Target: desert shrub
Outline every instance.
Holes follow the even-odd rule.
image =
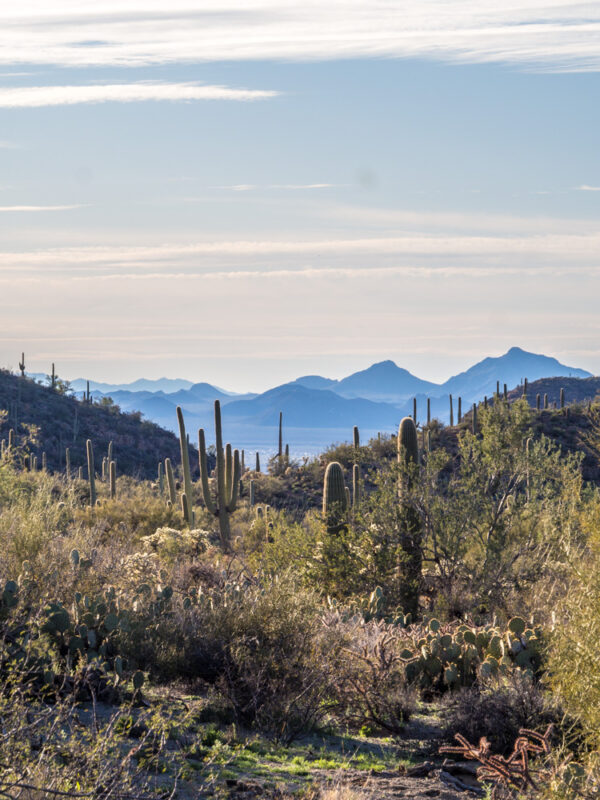
[[[525,728],[542,731],[552,722],[557,722],[562,716],[557,707],[552,705],[544,694],[539,684],[521,670],[517,670],[508,675],[486,681],[482,680],[472,687],[462,689],[447,699],[447,720],[445,735],[452,740],[455,733],[460,733],[473,743],[478,743],[480,738],[485,736],[491,743],[493,751],[505,754],[510,753],[521,728]]]
[[[152,534],[141,539],[145,549],[150,552],[156,553],[159,558],[167,564],[171,564],[180,559],[192,559],[207,550],[208,532],[200,529],[182,530],[164,527],[158,529]]]
[[[276,739],[287,742],[310,729],[325,715],[339,650],[335,636],[319,624],[320,604],[313,594],[294,588],[294,583],[284,577],[263,582],[231,582],[224,586],[202,592],[194,603],[178,610],[172,619],[163,621],[158,649],[153,655],[154,666],[164,678],[178,676],[191,680],[200,679],[216,685],[228,701],[239,723],[257,729]]]
[[[56,697],[51,704],[33,703],[22,690],[22,682],[13,675],[0,682],[0,717],[2,721],[0,740],[0,793],[5,798],[61,796],[100,797],[110,800],[126,797],[150,797],[163,790],[167,784],[176,785],[183,766],[181,757],[168,745],[165,730],[170,722],[168,714],[125,707],[119,708],[95,708],[93,714],[86,714],[69,698]]]
[[[587,534],[587,542],[585,546],[571,551],[568,556],[570,570],[567,590],[561,603],[555,608],[555,623],[548,654],[549,670],[549,682],[564,704],[567,710],[580,721],[592,748],[600,749],[600,674],[597,649],[600,635],[600,498],[596,497],[583,511],[581,517],[582,530]]]
[[[334,713],[342,725],[358,730],[364,727],[393,734],[399,733],[415,710],[417,702],[417,692],[407,679],[405,671],[405,664],[401,656],[404,645],[403,641],[391,627],[371,622],[365,626],[356,616],[344,625],[337,616],[330,620],[330,626],[342,633],[345,646],[343,650],[344,656],[340,664],[333,695],[336,704]]]
[[[179,509],[167,507],[165,499],[158,496],[147,483],[135,481],[125,476],[117,479],[119,490],[118,499],[112,500],[100,494],[101,504],[96,508],[85,506],[76,510],[74,516],[75,523],[90,528],[94,528],[103,541],[115,541],[122,540],[130,542],[135,539],[154,534],[161,527],[180,529],[184,527],[184,521]]]

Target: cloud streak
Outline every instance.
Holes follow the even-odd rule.
[[[63,0],[50,4],[45,0],[30,0],[26,3],[6,4],[0,11],[0,26],[4,34],[0,64],[50,64],[62,66],[115,65],[137,66],[161,63],[267,59],[324,60],[355,58],[395,58],[424,57],[463,62],[502,62],[555,71],[596,71],[600,69],[600,6],[596,3],[583,3],[578,0],[529,0],[519,3],[501,4],[494,0],[451,2],[444,0],[405,0],[401,3],[384,0],[306,0],[301,4],[293,0],[202,0],[173,0],[166,10],[163,0],[108,0],[100,5]]]
[[[275,97],[279,92],[264,90],[237,89],[216,85],[202,85],[194,83],[176,83],[136,82],[125,84],[106,84],[21,87],[12,88],[0,87],[0,108],[28,108],[113,102],[122,103],[153,101],[188,101],[209,100],[250,101]]]
[[[312,183],[310,184],[268,184],[263,186],[255,184],[239,184],[216,186],[216,189],[238,192],[243,192],[267,190],[301,191],[306,190],[316,190],[334,188],[340,188],[341,184],[323,183]],[[195,198],[188,198],[189,201]]]
[[[549,269],[566,274],[577,269],[600,274],[597,257],[600,247],[600,229],[591,229],[584,233],[542,233],[503,235],[426,235],[414,233],[391,237],[319,239],[304,241],[266,239],[262,240],[208,241],[157,245],[65,247],[17,252],[0,252],[0,268],[5,275],[20,273],[100,277],[122,275],[156,278],[168,275],[172,277],[249,274],[263,275],[298,274],[315,275],[327,269],[364,270],[365,274],[377,275],[377,269],[413,270],[424,275],[429,269],[443,275],[443,266],[461,275],[463,270],[473,274],[480,270],[487,274]],[[282,259],[287,263],[281,272]],[[44,211],[54,207],[38,207]]]
[[[72,205],[52,205],[48,206],[30,205],[22,205],[0,206],[0,212],[35,212],[58,211],[64,211],[87,207],[85,204],[74,204]]]

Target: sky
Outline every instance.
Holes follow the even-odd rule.
[[[0,7],[0,365],[15,369],[24,350],[28,371],[48,373],[54,361],[59,375],[115,382],[166,376],[212,382],[229,389],[259,391],[306,373],[338,378],[389,357],[421,377],[440,382],[488,355],[499,355],[515,345],[600,373],[600,150],[600,4],[559,0],[476,0],[308,0],[118,0],[20,0]]]

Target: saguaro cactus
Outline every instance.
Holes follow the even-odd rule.
[[[399,465],[403,468],[399,484],[399,493],[402,512],[401,519],[400,541],[404,556],[401,568],[403,580],[400,590],[404,612],[417,615],[422,571],[422,552],[421,548],[422,532],[420,518],[409,498],[419,461],[418,439],[416,427],[411,417],[405,417],[400,423],[397,442],[397,456]]]
[[[335,534],[340,532],[345,526],[348,507],[346,489],[344,479],[343,468],[339,462],[330,462],[327,466],[324,478],[323,505],[323,514],[328,534]]]
[[[477,434],[477,407],[475,403],[473,403],[472,410],[472,434],[475,435]]]
[[[93,507],[96,505],[97,494],[96,496],[95,476],[94,457],[92,441],[88,439],[86,443],[88,476],[90,491],[90,506]]]
[[[279,413],[279,424],[278,447],[278,454],[280,461],[283,455],[283,448],[282,425],[282,410]]]
[[[258,474],[259,473],[261,469],[260,464],[260,459],[259,452],[256,452],[256,461],[255,470]]]
[[[19,363],[19,368],[21,373],[21,377],[25,377],[25,360],[24,353],[22,353],[21,360]]]
[[[176,491],[174,475],[170,458],[165,458],[165,471],[167,479],[167,483],[169,496],[169,502],[174,506],[176,503]]]
[[[56,380],[55,365],[53,361],[52,365],[51,380],[51,388],[54,389],[56,384]]]
[[[462,398],[460,395],[458,399],[457,424],[460,424],[462,420]]]
[[[429,426],[431,422],[431,400],[428,396],[427,401],[427,425]]]
[[[360,446],[360,437],[359,430],[358,426],[354,426],[353,429],[353,445],[355,452]]]
[[[453,427],[454,423],[453,401],[452,395],[451,393],[449,396],[450,416],[450,427]]]
[[[536,410],[539,411],[540,411],[541,401],[541,397],[540,393],[537,393],[536,396]]]
[[[188,441],[185,429],[183,414],[181,407],[178,405],[176,410],[178,422],[180,438],[180,450],[183,476],[184,492],[186,500],[186,512],[184,516],[190,526],[193,525],[193,501],[191,475],[189,459]]]
[[[415,396],[413,399],[413,420],[416,426],[417,422],[417,399]]]
[[[203,429],[199,429],[199,445],[201,488],[204,501],[208,511],[218,518],[221,543],[224,550],[229,550],[231,535],[230,514],[234,512],[237,504],[241,468],[238,449],[232,451],[230,443],[223,447],[220,403],[217,399],[214,405],[217,465],[216,470],[216,502],[212,499],[209,483],[206,450],[205,434]]]
[[[109,464],[109,477],[110,497],[114,499],[116,496],[116,462],[112,459]]]
[[[354,464],[353,467],[352,494],[352,504],[353,508],[357,508],[360,502],[360,468],[358,464]]]
[[[564,388],[560,388],[560,408],[564,410],[565,404],[565,397]]]
[[[548,405],[548,394],[546,393],[545,392],[544,397],[543,406],[544,410],[547,410],[549,406]]]
[[[162,461],[158,463],[157,479],[159,491],[160,496],[162,497],[164,493],[164,476],[163,465]]]
[[[65,472],[67,481],[71,481],[71,470],[70,453],[70,449],[66,447],[65,452]]]

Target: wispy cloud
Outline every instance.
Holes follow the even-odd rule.
[[[360,269],[375,276],[377,269],[395,269],[423,271],[445,267],[454,270],[482,271],[489,275],[495,270],[508,271],[552,269],[568,272],[578,268],[600,272],[596,256],[600,249],[600,229],[584,233],[541,233],[505,235],[463,235],[406,233],[392,237],[340,238],[306,240],[244,240],[165,244],[161,245],[64,247],[41,250],[0,252],[0,268],[5,275],[11,272],[47,275],[51,272],[74,276],[88,273],[97,277],[116,274],[155,277],[162,275],[187,275],[206,276],[214,272],[235,274],[240,270],[252,270],[260,263],[262,273],[276,274],[284,260],[287,270],[296,273],[300,270],[317,273],[324,269]]]
[[[580,191],[595,192],[600,192],[600,186],[595,186],[583,184],[576,188]]]
[[[309,184],[268,184],[263,186],[254,184],[241,184],[225,185],[214,187],[218,189],[239,192],[266,190],[287,190],[291,191],[314,190],[334,188],[338,188],[340,184],[324,183],[311,183]]]
[[[123,103],[149,101],[233,100],[234,101],[249,101],[274,97],[279,93],[272,91],[238,89],[214,85],[202,85],[194,83],[171,83],[137,82],[126,84],[109,84],[22,87],[12,88],[0,87],[0,108],[25,108],[113,102]]]
[[[202,0],[173,0],[166,9],[163,0],[111,0],[98,4],[81,4],[72,0],[28,0],[24,11],[22,3],[3,4],[0,15],[3,42],[0,64],[52,64],[64,66],[113,65],[139,66],[155,63],[261,59],[320,59],[426,57],[464,62],[503,62],[556,71],[596,71],[600,69],[600,4],[578,0],[530,0],[526,2],[501,4],[494,0],[451,2],[444,0],[404,0],[393,4],[387,0],[306,0],[302,4],[291,0]]]
[[[0,149],[17,149],[21,146],[16,143],[9,141],[4,140],[0,140]]]
[[[73,204],[71,205],[49,205],[45,206],[33,205],[22,205],[0,206],[0,212],[36,212],[59,211],[63,211],[77,209],[86,207],[86,204]]]

